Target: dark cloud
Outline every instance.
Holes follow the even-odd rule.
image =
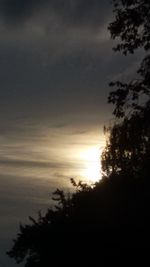
[[[42,4],[42,2],[46,2],[45,1],[37,0],[1,0],[0,3],[1,14],[3,15],[5,19],[11,21],[19,19],[24,19],[32,14],[35,8]]]
[[[108,8],[109,1],[89,0],[1,0],[0,3],[1,14],[7,22],[17,22],[25,20],[30,17],[35,13],[41,11],[45,6],[48,10],[50,15],[52,14],[57,16],[59,20],[68,25],[91,25],[95,26],[99,24],[102,20]]]

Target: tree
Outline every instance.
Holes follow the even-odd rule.
[[[63,266],[63,264],[70,266],[71,261],[75,265],[89,266],[90,255],[92,258],[91,267],[95,258],[99,260],[99,254],[102,249],[109,246],[124,247],[128,246],[133,247],[145,247],[143,236],[143,228],[146,235],[149,224],[149,213],[147,213],[149,200],[149,193],[148,186],[140,180],[137,181],[129,179],[132,177],[124,177],[123,173],[122,175],[116,175],[110,179],[106,177],[96,184],[94,188],[85,185],[80,182],[78,185],[72,180],[78,190],[71,196],[65,196],[63,192],[57,189],[54,194],[54,198],[58,203],[55,208],[50,208],[43,217],[40,212],[37,220],[29,217],[30,221],[27,225],[20,225],[20,231],[14,243],[13,248],[7,253],[10,257],[15,259],[17,263],[25,262],[25,267],[31,267],[56,266]],[[99,249],[98,255],[94,252]]]
[[[112,128],[108,128],[109,137],[108,138],[105,149],[102,154],[102,163],[103,171],[109,175],[112,173],[126,173],[133,177],[137,177],[142,175],[145,173],[150,171],[149,163],[150,155],[150,127],[149,123],[150,113],[150,107],[148,103],[140,112],[136,112],[129,117],[124,117],[123,121],[115,124]]]
[[[114,39],[118,38],[120,42],[114,49],[116,51],[120,51],[126,55],[129,53],[134,53],[138,48],[142,48],[145,52],[146,55],[141,64],[141,66],[137,72],[141,76],[137,79],[133,79],[130,83],[123,83],[119,81],[110,83],[111,86],[116,86],[118,89],[114,92],[111,93],[108,99],[109,103],[112,103],[116,105],[114,112],[117,118],[125,116],[125,110],[130,108],[135,111],[141,111],[141,103],[139,103],[140,97],[144,95],[146,100],[149,101],[150,99],[150,56],[148,53],[150,49],[150,0],[114,0],[114,5],[115,21],[109,25],[109,29],[111,33],[112,38]]]
[[[136,49],[140,48],[145,51],[145,56],[137,73],[137,77],[126,83],[119,81],[109,83],[111,87],[116,87],[116,90],[111,92],[108,98],[108,102],[114,104],[115,106],[113,114],[115,115],[117,121],[113,127],[108,129],[109,136],[105,151],[103,152],[102,159],[102,166],[107,173],[124,171],[132,173],[133,178],[146,170],[150,156],[150,127],[149,123],[150,109],[150,56],[148,53],[150,49],[150,1],[144,0],[114,0],[114,6],[115,20],[108,26],[113,39],[119,39],[119,44],[113,49],[116,51],[121,51],[125,56],[129,53],[134,53]]]

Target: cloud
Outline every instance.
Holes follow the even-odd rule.
[[[1,0],[0,3],[1,13],[5,20],[10,22],[12,21],[21,20],[27,18],[27,17],[32,15],[35,8],[40,4],[40,5],[46,1],[34,0],[20,0],[22,1],[16,0]]]
[[[89,0],[1,0],[0,3],[1,14],[7,23],[13,22],[17,23],[23,21],[36,14],[35,13],[43,11],[44,8],[48,9],[50,15],[55,15],[62,22],[67,25],[85,25],[87,28],[87,25],[91,25],[95,27],[101,23],[108,7],[109,1]]]
[[[75,166],[75,162],[52,162],[41,161],[27,160],[23,160],[7,158],[0,158],[0,165],[19,167],[36,168],[60,169],[75,168]],[[76,165],[77,165],[76,167],[81,168],[83,167],[83,164],[77,163]]]
[[[65,122],[63,117],[68,117],[68,114],[85,114],[88,109],[90,113],[94,113],[98,110],[101,102],[101,93],[104,87],[101,81],[105,75],[103,57],[108,46],[108,35],[106,35],[106,25],[104,21],[109,14],[107,7],[106,1],[88,0],[50,0],[0,0],[0,14],[1,18],[0,23],[0,59],[0,78],[1,82],[0,101],[1,110],[0,115],[1,125],[7,119],[8,123],[13,127],[13,122],[18,115],[22,118],[26,117],[28,119],[34,117],[34,121],[38,118],[45,120],[52,120],[55,115],[56,123]],[[58,116],[61,119],[57,120]],[[5,25],[2,21],[5,21]]]

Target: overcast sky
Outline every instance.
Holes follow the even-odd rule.
[[[125,57],[111,51],[114,45],[107,28],[112,19],[112,7],[109,0],[0,0],[0,186],[0,212],[2,217],[1,224],[1,229],[2,240],[0,245],[3,251],[7,247],[8,241],[14,236],[12,231],[16,228],[17,223],[38,209],[46,207],[49,189],[52,191],[56,186],[70,186],[68,181],[70,176],[80,175],[85,166],[85,159],[82,152],[89,151],[94,147],[104,147],[103,126],[110,122],[112,107],[107,105],[107,98],[109,91],[108,83],[112,80],[124,77],[128,78],[133,74],[140,55]],[[0,266],[13,266],[3,255]]]

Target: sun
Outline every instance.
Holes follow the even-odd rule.
[[[93,183],[101,179],[101,168],[100,161],[101,149],[100,151],[99,147],[92,147],[82,152],[82,156],[84,160],[85,164],[84,165],[84,170],[83,170],[81,175],[88,181]]]
[[[88,165],[87,168],[84,172],[84,174],[87,180],[89,180],[91,182],[95,182],[99,180],[100,180],[101,176],[100,178],[100,167],[98,163],[96,162],[92,163],[89,163],[89,167]]]

